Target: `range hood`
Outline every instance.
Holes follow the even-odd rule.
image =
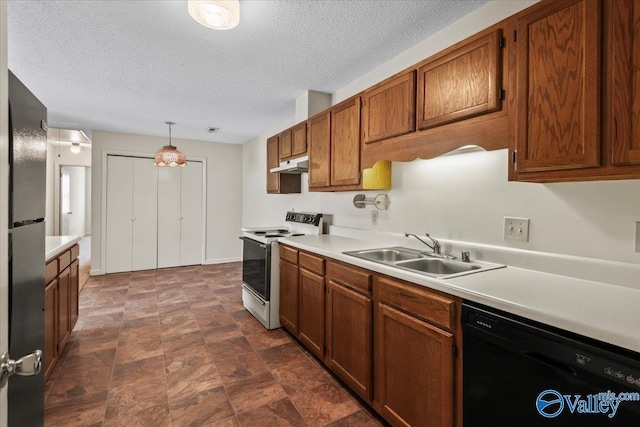
[[[297,158],[288,160],[280,162],[279,167],[270,169],[270,173],[278,173],[299,174],[308,172],[308,156],[305,156]]]

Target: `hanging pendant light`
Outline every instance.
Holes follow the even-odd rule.
[[[81,149],[81,147],[80,143],[76,142],[72,142],[71,145],[70,149],[71,153],[77,154],[80,153]]]
[[[156,153],[155,158],[154,164],[158,166],[167,166],[174,167],[179,166],[184,167],[186,164],[186,158],[176,147],[172,145],[171,136],[171,127],[176,123],[172,122],[165,122],[169,127],[169,145],[165,146]]]
[[[239,0],[188,0],[188,10],[191,17],[199,23],[209,28],[221,30],[231,29],[237,26],[239,22]]]

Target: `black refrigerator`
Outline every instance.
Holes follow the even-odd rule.
[[[13,73],[9,72],[9,207],[9,355],[15,360],[44,348],[45,239],[46,156],[47,146],[47,109]],[[44,374],[42,369],[36,376],[12,376],[8,383],[8,426],[41,426],[44,422]]]

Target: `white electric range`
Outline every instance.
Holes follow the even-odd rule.
[[[280,327],[279,314],[279,247],[276,239],[280,237],[327,234],[332,216],[318,213],[287,212],[284,226],[258,227],[248,227],[242,229],[243,251],[243,284],[242,297],[244,306],[266,329],[275,329]]]

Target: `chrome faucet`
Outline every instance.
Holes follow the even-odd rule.
[[[414,234],[405,232],[405,237],[414,237],[421,242],[433,250],[433,253],[428,255],[437,257],[442,258],[451,259],[455,259],[456,257],[452,255],[448,254],[441,254],[441,246],[439,242],[435,239],[431,237],[429,233],[425,233],[426,237],[433,243],[431,244],[427,242],[418,236]]]

